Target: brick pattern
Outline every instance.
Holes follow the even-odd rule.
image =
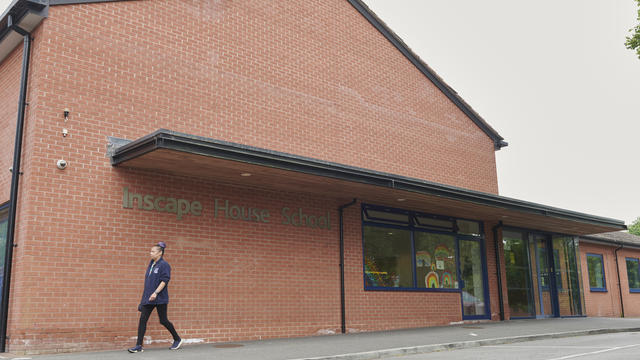
[[[22,46],[18,46],[0,65],[0,139],[3,139],[0,143],[0,205],[9,201],[10,197],[11,174],[8,170],[13,164],[13,157],[18,103],[20,86],[22,51]]]
[[[621,313],[620,301],[615,264],[614,247],[581,242],[580,246],[583,287],[584,292],[586,312],[589,316],[619,317]],[[587,262],[587,253],[598,254],[603,256],[603,262],[607,292],[590,292],[589,277]]]
[[[491,320],[500,320],[500,314],[499,291],[497,277],[498,279],[496,260],[495,242],[494,240],[493,227],[497,225],[497,222],[485,222],[484,225],[485,245],[487,268],[487,272],[489,291],[490,308]],[[505,319],[509,319],[509,310],[506,283],[506,278],[505,265],[503,256],[500,256],[500,263],[501,277],[503,285],[502,291],[503,293],[504,303]],[[504,254],[504,251],[502,241],[498,241],[499,250],[499,254]],[[501,239],[501,231],[499,227],[497,230]]]
[[[631,248],[622,248],[617,252],[620,274],[620,283],[618,283],[618,278],[616,270],[615,246],[598,245],[581,241],[580,245],[582,274],[586,311],[588,316],[619,317],[622,315],[620,292],[622,289],[622,300],[624,303],[624,313],[625,317],[636,317],[640,316],[640,293],[630,293],[629,288],[626,265],[626,258],[640,258],[640,250]],[[598,254],[603,256],[604,269],[607,292],[591,292],[589,286],[589,278],[586,257],[586,253]]]
[[[159,239],[169,244],[167,258],[174,268],[169,316],[184,338],[223,341],[323,334],[339,330],[338,230],[305,229],[275,224],[268,226],[235,220],[227,223],[211,216],[212,201],[216,197],[276,210],[286,204],[320,213],[329,211],[337,222],[337,200],[243,188],[207,181],[111,167],[105,153],[107,136],[134,139],[163,128],[497,194],[495,159],[492,141],[420,73],[346,1],[257,1],[229,2],[151,0],[56,6],[34,33],[23,157],[23,172],[9,319],[9,352],[50,352],[125,347],[134,341],[138,304],[148,247]],[[347,313],[350,332],[444,324],[461,319],[459,294],[364,292],[362,284],[362,251],[359,210],[347,209],[346,237]],[[174,214],[121,208],[122,186],[137,192],[203,200],[203,215],[177,221]],[[1,97],[0,121],[15,122],[20,49],[0,65]],[[168,341],[169,337],[153,315],[147,334],[153,342]],[[70,166],[62,172],[54,166],[57,159],[66,159]],[[8,192],[4,173],[0,175],[0,195]],[[62,117],[64,107],[72,110],[67,124]],[[491,270],[492,248],[488,241],[487,252]],[[70,133],[65,139],[59,134],[64,126]]]

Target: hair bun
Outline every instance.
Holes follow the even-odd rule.
[[[165,242],[160,241],[160,242],[157,243],[157,247],[158,246],[164,249],[166,248],[166,246]]]

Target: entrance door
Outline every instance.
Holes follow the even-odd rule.
[[[559,316],[580,316],[584,313],[583,308],[584,303],[580,283],[581,275],[578,263],[578,239],[567,236],[557,236],[553,235],[553,252],[555,275],[555,281],[557,292]]]
[[[557,309],[557,296],[555,280],[555,273],[552,248],[549,235],[532,234],[530,245],[533,249],[532,254],[535,254],[535,261],[532,265],[532,275],[536,289],[536,317],[540,318],[551,317],[556,317],[559,315]]]
[[[463,318],[467,319],[486,318],[488,308],[487,297],[485,291],[484,273],[482,254],[482,244],[477,240],[459,239],[459,246],[460,272],[460,278],[462,281],[462,292]]]
[[[515,230],[503,230],[502,235],[503,240],[507,290],[507,299],[511,318],[531,318],[536,316],[536,303],[534,293],[534,285],[531,274],[532,270],[528,235],[526,232]]]

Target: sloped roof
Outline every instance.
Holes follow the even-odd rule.
[[[635,235],[624,231],[618,231],[614,232],[609,232],[591,235],[586,236],[582,236],[583,239],[597,242],[601,242],[620,245],[624,245],[640,247],[640,236]]]
[[[455,90],[445,83],[443,79],[439,76],[416,54],[405,44],[403,40],[384,23],[362,0],[346,0],[356,9],[412,63],[421,72],[446,96],[490,138],[493,140],[495,151],[508,145],[502,136],[494,129],[465,101],[461,98]]]

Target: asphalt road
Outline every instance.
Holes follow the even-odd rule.
[[[583,360],[605,359],[609,360],[636,359],[640,358],[640,332],[635,332],[620,333],[574,337],[534,341],[494,346],[485,346],[476,348],[456,350],[397,357],[392,358],[398,360],[450,360],[454,359],[493,360],[507,359],[528,360],[566,360],[570,359]]]

